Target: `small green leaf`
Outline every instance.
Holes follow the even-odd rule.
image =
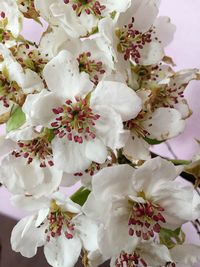
[[[151,139],[147,137],[144,137],[144,139],[148,144],[153,145],[157,145],[163,143],[161,142],[165,142],[163,141],[165,140],[159,141],[155,139]]]
[[[161,228],[161,230],[159,234],[160,242],[162,244],[166,246],[167,246],[167,248],[171,249],[177,245],[182,245],[185,241],[185,234],[180,227],[175,230],[174,231],[169,229],[163,228]]]
[[[18,108],[15,108],[12,112],[11,116],[7,122],[6,127],[7,132],[9,132],[13,130],[15,130],[22,126],[26,121],[26,118],[24,112],[23,112],[21,107],[16,107]]]
[[[86,201],[88,197],[91,192],[90,190],[84,187],[82,187],[77,191],[70,197],[72,201],[80,205],[81,206],[83,206]]]

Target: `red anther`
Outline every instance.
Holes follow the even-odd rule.
[[[57,128],[59,126],[58,122],[54,122],[52,123],[51,124],[51,125],[53,128]]]
[[[141,237],[142,232],[139,230],[140,231],[136,230],[136,233],[137,237]]]
[[[72,133],[69,133],[67,136],[68,140],[71,141],[72,141]]]
[[[73,237],[73,235],[67,232],[65,232],[65,237],[68,239],[72,239]]]
[[[161,213],[158,213],[157,216],[160,221],[164,223],[166,222],[165,218],[163,217]]]
[[[160,233],[161,227],[157,222],[153,227],[153,231],[157,233]]]
[[[154,237],[154,233],[153,230],[152,230],[148,231],[148,232],[150,236],[150,237]]]
[[[0,14],[0,16],[4,19],[6,15],[5,16],[5,12],[2,11]]]
[[[49,166],[54,166],[54,165],[53,161],[49,160],[51,161],[48,161]]]
[[[25,158],[28,158],[29,157],[29,153],[27,152],[23,154],[24,159]]]
[[[129,230],[129,235],[132,236],[134,235],[134,231],[131,227]]]
[[[142,238],[145,240],[149,240],[149,236],[148,233],[142,233]]]

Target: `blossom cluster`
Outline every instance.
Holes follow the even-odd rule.
[[[81,256],[84,267],[95,267],[110,259],[110,266],[123,267],[160,267],[191,266],[200,259],[200,247],[185,243],[185,235],[182,229],[184,223],[198,219],[200,215],[200,197],[192,185],[184,186],[175,179],[183,170],[184,166],[176,166],[168,160],[160,157],[152,158],[150,147],[176,136],[183,132],[186,120],[192,113],[184,96],[184,92],[189,82],[200,78],[198,69],[190,69],[175,71],[173,60],[165,54],[164,49],[173,39],[175,28],[168,17],[158,17],[160,0],[0,0],[0,123],[5,126],[5,135],[0,138],[0,181],[12,194],[11,202],[14,206],[29,211],[31,215],[20,220],[14,228],[11,235],[11,244],[14,251],[19,252],[26,257],[33,257],[37,252],[37,248],[43,246],[45,256],[49,264],[54,267],[73,267]],[[40,24],[45,21],[48,25],[38,44],[26,40],[21,34],[23,23],[28,19]],[[66,197],[64,188],[76,185],[82,186],[70,197]]]

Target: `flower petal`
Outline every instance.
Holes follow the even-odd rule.
[[[73,55],[65,50],[63,50],[55,57],[48,63],[46,65],[43,72],[48,88],[58,96],[64,99],[64,100],[69,99],[74,99],[75,96],[86,96],[93,88],[93,83],[89,80],[89,76],[86,72],[81,72],[80,74],[78,64]]]
[[[62,170],[68,173],[74,173],[81,172],[87,169],[91,163],[91,160],[86,157],[85,150],[85,143],[82,144],[76,143],[72,141],[68,141],[67,138],[60,139],[56,137],[55,137],[53,141],[52,140],[53,157],[55,165],[58,169]]]
[[[75,236],[75,237],[71,239],[67,239],[63,233],[62,235],[57,238],[52,238],[44,247],[44,253],[48,263],[52,266],[55,267],[62,267],[60,266],[67,267],[73,267],[77,261],[80,255],[81,249],[82,247],[81,242],[79,238]]]
[[[128,159],[132,161],[137,160],[147,160],[151,158],[149,149],[150,147],[147,142],[145,142],[143,138],[139,137],[136,135],[130,135],[130,136],[126,144],[123,149],[123,153]]]
[[[177,110],[169,108],[158,108],[154,113],[149,116],[142,124],[145,129],[147,130],[150,135],[149,137],[153,139],[161,140],[165,140],[176,136],[183,132],[185,126],[185,122],[182,119],[181,115]]]
[[[94,251],[98,249],[97,236],[98,230],[98,226],[96,222],[90,219],[87,216],[83,215],[79,215],[81,216],[77,216],[73,221],[75,224],[75,228],[78,233],[79,236],[83,243],[84,248],[89,252],[90,251]]]
[[[30,164],[27,164],[26,159],[22,158],[16,158],[12,155],[8,155],[2,159],[1,163],[0,172],[0,176],[3,183],[8,189],[11,192],[15,194],[23,194],[32,195],[36,197],[46,196],[57,190],[57,189],[61,182],[62,176],[62,171],[57,170],[55,167],[47,168],[41,168],[40,163],[35,160]]]
[[[134,189],[138,192],[145,192],[146,197],[152,197],[153,193],[158,191],[161,185],[174,180],[178,175],[176,168],[172,163],[159,157],[156,157],[156,158],[149,160],[146,162],[139,168],[135,171],[133,177],[132,176],[132,181]]]
[[[200,255],[199,250],[200,252],[200,247],[196,245],[188,244],[184,244],[182,245],[177,245],[173,248],[170,251],[170,252],[175,263],[179,263],[182,264],[181,266],[184,264],[188,265],[186,266],[191,266],[191,267],[200,260]]]
[[[46,90],[42,90],[39,94],[29,95],[28,95],[24,104],[22,108],[23,112],[26,114],[27,122],[31,124],[33,126],[43,125],[44,126],[48,126],[53,119],[54,119],[55,115],[52,110],[53,108],[58,107],[59,107],[61,103],[59,98],[53,93],[50,92]]]
[[[100,163],[101,164],[105,162],[107,157],[108,153],[107,149],[103,142],[99,139],[95,138],[94,140],[90,141],[87,142],[86,145],[85,151],[86,155],[87,158],[94,162]]]
[[[98,106],[93,107],[93,111],[101,116],[100,117],[95,123],[96,136],[103,141],[106,146],[114,150],[115,149],[122,148],[125,144],[129,136],[129,131],[123,129],[123,123],[120,115],[114,110],[108,106],[102,105]]]
[[[137,116],[141,109],[141,100],[134,91],[125,84],[118,82],[107,81],[103,81],[101,82],[100,82],[95,90],[92,94],[91,99],[91,106],[100,105],[106,105],[112,108],[121,115],[123,121],[127,121],[127,120],[135,118]]]
[[[19,252],[25,257],[31,258],[32,257],[37,253],[37,247],[38,247],[42,246],[45,242],[45,236],[43,227],[39,228],[35,228],[35,223],[34,216],[30,216],[32,217],[28,217],[21,219],[13,229],[11,235],[11,245],[13,250],[17,252]]]

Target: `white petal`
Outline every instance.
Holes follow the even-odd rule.
[[[43,73],[48,87],[51,91],[56,93],[56,95],[61,97],[65,99],[74,99],[75,96],[84,96],[88,94],[93,88],[93,83],[89,79],[89,75],[84,72],[79,72],[78,64],[73,55],[65,50],[63,50],[46,65]]]
[[[93,192],[96,198],[100,198],[102,200],[101,201],[98,199],[102,204],[104,207],[103,203],[109,203],[109,202],[113,196],[114,195],[128,195],[131,189],[131,178],[134,172],[134,169],[128,165],[120,165],[118,166],[114,166],[105,168],[100,171],[95,175],[93,177],[92,184]]]
[[[161,185],[158,190],[154,193],[153,197],[157,203],[159,203],[165,210],[163,213],[168,225],[165,227],[174,229],[178,227],[187,221],[191,221],[199,218],[200,214],[199,207],[200,209],[200,198],[191,186],[183,187],[180,183],[176,182],[173,182]],[[170,199],[169,197],[170,194]]]
[[[15,149],[17,147],[16,142],[11,141],[13,140],[5,139],[5,136],[0,136],[0,157],[5,156]]]
[[[95,109],[92,110],[96,113],[100,115],[100,117],[95,123],[95,129],[97,137],[102,140],[107,147],[109,147],[114,150],[115,149],[122,148],[125,144],[129,136],[129,131],[123,129],[123,125],[122,120],[120,115],[111,108],[108,106],[99,105],[101,106],[95,106]]]
[[[47,168],[41,168],[40,163],[35,160],[30,164],[27,164],[26,159],[22,158],[16,158],[11,155],[7,155],[9,156],[4,157],[1,163],[0,170],[0,176],[3,183],[9,190],[11,192],[15,194],[23,194],[32,195],[36,197],[46,196],[50,194],[55,191],[59,187],[62,177],[62,171],[57,170],[55,167]]]
[[[178,110],[181,114],[183,119],[186,119],[192,115],[192,111],[189,106],[186,99],[180,99],[177,104],[174,105],[174,108]]]
[[[15,195],[11,197],[11,204],[15,207],[23,209],[29,211],[34,211],[48,207],[50,203],[49,204],[49,199],[45,198],[47,197],[42,197],[37,199],[31,196],[17,195]]]
[[[129,235],[128,226],[128,220],[129,214],[113,215],[111,214],[105,226],[102,225],[99,231],[99,244],[100,250],[104,256],[104,257],[109,258],[115,255],[120,255],[121,251],[125,251],[128,253],[132,253],[134,250],[138,242],[138,239]]]
[[[101,4],[106,6],[106,10],[107,10],[107,8],[110,13],[114,11],[119,12],[124,12],[129,8],[131,4],[131,0],[118,1],[114,0],[103,0]]]
[[[157,4],[155,0],[151,1],[147,0],[140,1],[142,0],[133,0],[132,3],[131,7],[125,13],[120,15],[119,21],[119,25],[122,26],[127,25],[131,22],[131,18],[134,17],[134,28],[142,32],[144,32],[148,31],[153,24],[157,16],[158,12],[158,8]],[[148,16],[144,16],[144,14],[148,14]]]
[[[140,167],[135,171],[133,177],[132,176],[133,187],[137,192],[141,192],[144,191],[147,197],[151,197],[153,193],[159,191],[160,185],[165,184],[168,182],[173,180],[178,176],[176,168],[172,163],[159,157],[155,158],[147,161]]]
[[[60,237],[56,238],[52,238],[44,247],[44,253],[48,263],[52,266],[55,267],[73,267],[77,261],[80,255],[81,249],[81,242],[79,238],[75,236],[75,237],[71,239],[67,239],[63,233]]]
[[[158,108],[152,115],[142,123],[143,127],[148,131],[150,135],[149,137],[153,139],[161,140],[165,140],[176,136],[183,132],[185,126],[185,122],[182,119],[181,115],[177,110],[169,108]]]
[[[188,244],[184,244],[182,245],[178,245],[171,249],[170,251],[173,259],[175,263],[186,264],[187,266],[191,266],[191,267],[200,260],[200,247],[196,245]]]
[[[26,115],[27,121],[33,126],[43,125],[44,126],[48,126],[53,119],[55,118],[55,114],[53,113],[52,109],[58,107],[63,104],[60,100],[61,99],[57,98],[55,94],[50,92],[46,90],[42,90],[39,94],[29,95],[28,95],[24,104],[22,108],[23,111]]]
[[[141,251],[141,252],[140,256],[147,262],[148,266],[163,266],[167,263],[165,262],[171,262],[172,260],[170,253],[167,247],[163,245],[152,242],[148,242],[140,245],[139,246],[139,251]]]
[[[139,137],[136,135],[130,135],[130,136],[126,144],[123,149],[123,153],[128,159],[132,161],[135,160],[147,160],[151,158],[149,149],[150,147],[150,145],[146,142],[145,142],[143,138]]]
[[[91,106],[100,105],[107,105],[111,107],[121,115],[123,121],[127,121],[127,120],[135,118],[137,116],[141,109],[141,100],[134,91],[125,84],[117,82],[105,81],[101,81],[103,82],[100,82],[95,90],[92,94],[91,99]]]
[[[13,229],[11,235],[11,245],[13,250],[17,252],[19,252],[25,257],[31,258],[32,257],[37,253],[37,247],[42,246],[45,242],[44,230],[43,227],[39,228],[35,228],[35,221],[33,215],[32,217],[28,217],[24,218],[20,221],[17,224]]]
[[[95,139],[86,143],[85,154],[86,152],[86,157],[92,161],[96,162],[101,164],[105,162],[107,157],[108,153],[107,149],[103,142],[99,139],[95,138]]]
[[[85,143],[81,144],[73,142],[74,141],[69,141],[65,138],[59,139],[56,136],[52,142],[53,155],[55,166],[59,169],[64,171],[68,173],[74,173],[81,172],[87,169],[91,163],[91,160],[86,157],[85,150]]]
[[[140,64],[143,65],[152,65],[156,64],[160,61],[161,61],[164,56],[164,52],[162,47],[160,43],[152,41],[148,44],[145,45],[143,49],[140,50],[141,59],[140,60]]]
[[[6,135],[6,138],[9,138],[16,142],[20,140],[31,140],[37,137],[38,137],[38,133],[36,132],[32,126],[28,126],[27,122],[26,124],[25,124],[20,128],[16,130],[14,130],[10,132]]]
[[[174,37],[174,34],[176,30],[176,26],[171,23],[169,17],[162,16],[157,18],[155,23],[154,25],[156,28],[156,34],[155,34],[159,40],[160,41],[161,41],[163,46],[165,46],[169,45],[172,41]]]
[[[22,29],[23,16],[22,15],[18,8],[17,4],[15,0],[2,0],[0,3],[0,8],[1,12],[4,12],[6,17],[8,20],[8,22],[6,26],[7,30],[11,31],[11,32],[16,38],[19,35]]]
[[[98,231],[98,227],[97,223],[96,223],[84,215],[83,215],[76,217],[73,222],[75,223],[75,228],[79,236],[83,243],[84,248],[89,252],[90,251],[94,251],[98,249],[97,237]]]
[[[42,18],[43,18],[51,23],[51,24],[56,25],[57,25],[58,21],[53,16],[50,10],[50,6],[56,1],[54,0],[43,1],[39,0],[34,0],[34,5],[37,11],[38,11]]]

